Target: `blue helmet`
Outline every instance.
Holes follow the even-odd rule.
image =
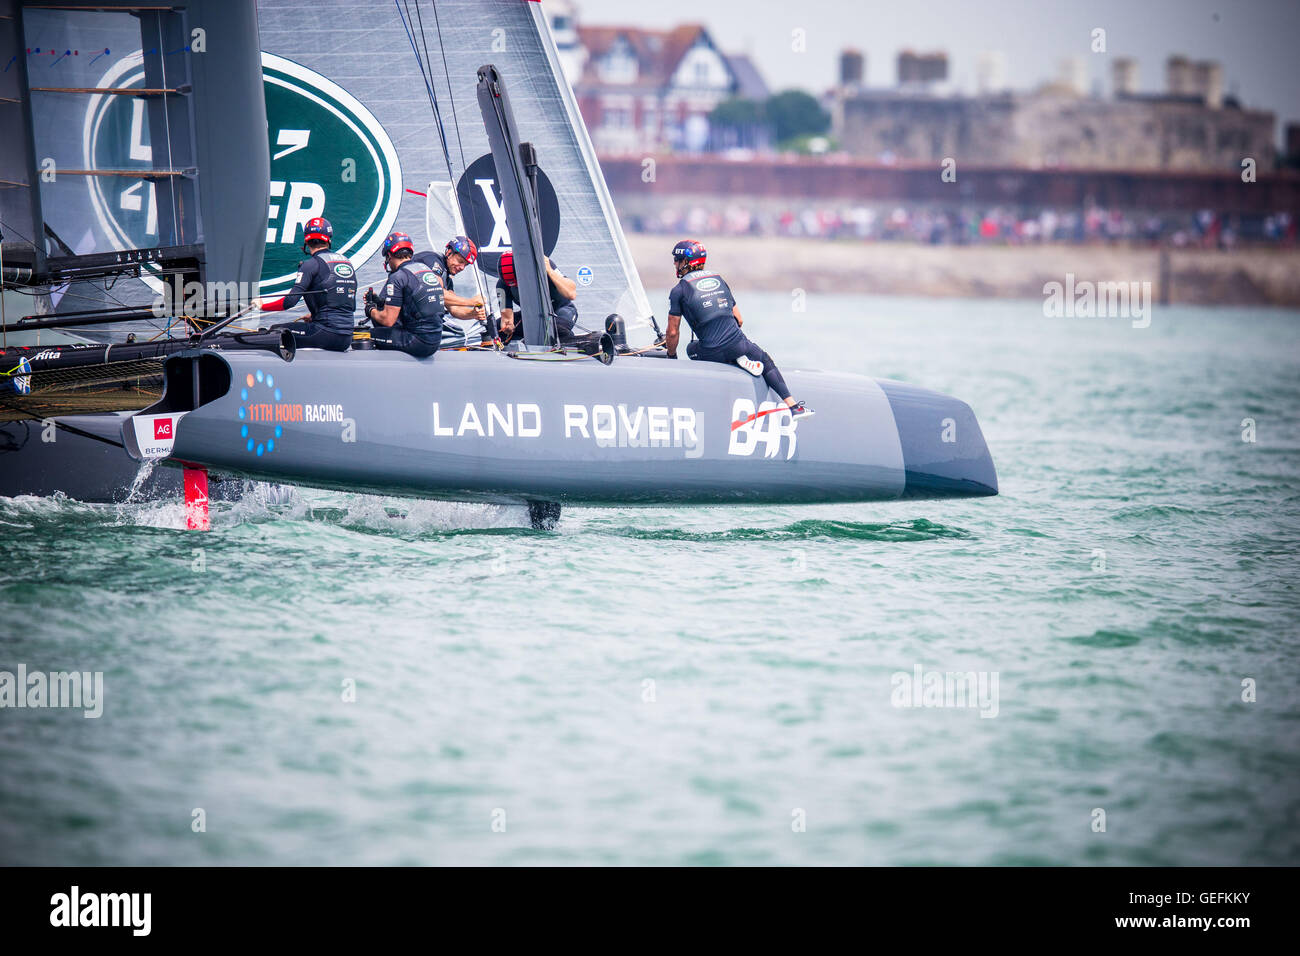
[[[468,264],[473,264],[477,258],[478,250],[473,240],[466,236],[458,235],[449,240],[445,248],[445,254],[457,253],[462,256]]]
[[[332,224],[326,219],[318,217],[308,220],[304,226],[304,242],[322,242],[328,244],[332,243]]]
[[[707,252],[704,246],[698,241],[687,239],[678,242],[673,249],[673,260],[678,263],[685,262],[693,268],[703,267],[707,258]]]
[[[403,249],[407,250],[413,253],[414,247],[412,240],[407,234],[399,232],[392,232],[384,241],[382,247],[382,254],[386,257],[390,256],[393,252]]]

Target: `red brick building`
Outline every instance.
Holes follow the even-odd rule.
[[[707,150],[713,141],[707,115],[720,103],[732,97],[762,100],[769,94],[765,82],[747,56],[723,54],[702,24],[687,24],[665,31],[619,26],[579,26],[569,5],[552,3],[547,5],[558,50],[595,146],[601,154],[645,154],[667,151],[697,152]]]

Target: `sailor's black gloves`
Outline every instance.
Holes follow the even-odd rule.
[[[364,306],[363,313],[367,315],[372,307],[377,309],[381,307],[381,301],[377,295],[373,292],[373,289],[368,288],[364,295]]]

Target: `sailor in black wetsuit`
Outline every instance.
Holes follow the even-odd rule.
[[[441,339],[445,306],[442,282],[437,273],[424,264],[412,260],[413,244],[406,234],[394,233],[385,240],[386,262],[390,276],[385,286],[382,304],[367,299],[366,314],[375,325],[370,337],[376,349],[400,350],[419,358],[431,356],[438,350]]]
[[[562,274],[553,261],[547,258],[547,275],[550,294],[550,306],[555,316],[557,333],[563,339],[572,337],[578,314],[576,307],[577,283]],[[500,278],[497,284],[497,290],[502,299],[501,320],[501,335],[503,342],[523,339],[523,322],[514,322],[515,312],[521,305],[512,252],[502,253],[499,266]]]
[[[692,360],[735,364],[756,377],[762,377],[790,409],[794,421],[810,417],[815,413],[803,403],[793,399],[783,377],[768,353],[747,338],[742,331],[743,317],[736,307],[734,296],[724,279],[715,272],[702,271],[708,254],[702,244],[692,240],[683,240],[674,247],[673,256],[679,281],[671,291],[665,346],[669,357],[676,358],[681,318],[685,318],[699,341],[688,344],[687,353]]]
[[[455,293],[453,278],[477,260],[477,245],[467,236],[454,236],[446,245],[443,255],[428,251],[418,253],[413,256],[414,261],[424,264],[437,273],[444,286],[444,300],[452,315],[460,317],[453,307],[465,307],[475,311],[463,317],[482,319],[484,302],[481,296],[466,298]]]
[[[444,288],[444,301],[449,315],[454,319],[469,320],[482,323],[480,338],[487,339],[486,312],[482,296],[465,297],[454,292],[454,277],[476,261],[478,252],[476,244],[467,236],[454,236],[446,245],[443,254],[427,251],[416,253],[412,260],[427,266],[439,276]],[[474,326],[460,326],[455,323],[444,323],[444,339],[455,330],[463,338],[468,338],[473,332]]]
[[[332,240],[332,227],[328,220],[314,217],[305,224],[303,251],[310,257],[301,263],[293,286],[286,296],[260,302],[261,311],[280,311],[293,308],[301,299],[309,310],[309,321],[282,324],[273,328],[286,329],[293,333],[298,348],[321,348],[336,351],[348,351],[352,343],[357,283],[354,268],[346,256],[329,251]]]

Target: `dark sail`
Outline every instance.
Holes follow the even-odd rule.
[[[166,6],[145,6],[126,0],[101,0],[92,7],[50,6],[24,0],[0,0],[0,57],[8,63],[0,82],[6,137],[0,144],[0,227],[4,232],[5,265],[31,268],[33,284],[48,288],[48,306],[63,314],[109,307],[138,307],[153,302],[160,292],[157,276],[170,270],[192,281],[255,284],[260,278],[269,167],[255,3],[251,0],[179,0]]]

